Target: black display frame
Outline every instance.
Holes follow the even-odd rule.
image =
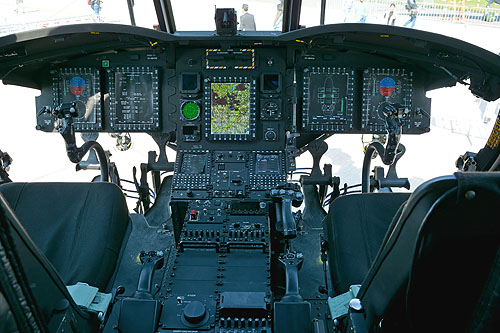
[[[179,83],[179,87],[180,93],[185,94],[196,94],[200,91],[201,87],[201,77],[199,73],[191,72],[182,72],[180,76]],[[190,75],[196,76],[196,88],[194,89],[184,89],[185,77],[185,76]]]
[[[401,94],[404,93],[402,105],[411,112],[413,109],[413,104],[414,98],[413,94],[414,76],[414,71],[408,68],[402,67],[368,67],[363,72],[362,81],[363,87],[361,121],[361,131],[364,133],[385,133],[387,130],[383,119],[379,119],[377,123],[370,122],[370,118],[372,114],[372,102],[368,95],[369,84],[369,75],[386,76],[395,76],[402,80],[402,90]],[[401,120],[403,133],[406,133],[411,126],[411,117]]]
[[[59,105],[63,103],[63,76],[70,75],[92,75],[93,83],[93,90],[94,96],[89,98],[94,98],[94,104],[93,111],[95,115],[95,121],[82,121],[77,118],[73,118],[73,124],[75,131],[98,131],[103,129],[102,114],[101,87],[99,70],[97,67],[85,66],[78,66],[76,67],[61,67],[51,72],[52,80],[52,85],[53,105]]]
[[[108,75],[109,98],[110,102],[109,104],[110,114],[110,126],[113,130],[120,131],[155,131],[160,129],[160,116],[159,93],[159,68],[151,66],[123,66],[121,67],[116,67],[107,71]],[[118,74],[128,74],[126,73],[152,75],[151,91],[152,101],[152,111],[151,122],[145,123],[139,123],[129,122],[131,123],[118,122],[118,118],[116,104],[118,101],[116,95],[116,84],[115,75]]]
[[[256,139],[256,80],[257,79],[245,76],[221,76],[217,77],[212,77],[204,79],[204,119],[205,123],[204,127],[205,139],[212,141],[252,141]],[[249,116],[249,134],[215,134],[211,133],[211,122],[212,118],[211,101],[211,83],[248,83],[250,87]]]
[[[278,72],[265,72],[261,74],[261,78],[260,83],[261,84],[260,89],[263,94],[277,94],[281,92],[282,83],[281,74]],[[278,78],[278,85],[277,89],[265,89],[265,81],[266,83],[265,76],[276,75]]]
[[[352,132],[354,125],[353,123],[354,107],[355,77],[355,73],[354,69],[349,67],[321,66],[314,66],[310,67],[305,67],[303,71],[303,91],[302,96],[303,100],[302,107],[302,130],[306,131],[315,132],[337,133]],[[310,86],[311,75],[341,75],[346,76],[346,96],[341,97],[346,99],[345,112],[344,120],[333,120],[329,122],[313,123],[310,118],[310,103],[309,101],[311,97]]]

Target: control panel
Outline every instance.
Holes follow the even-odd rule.
[[[110,127],[116,131],[153,131],[159,129],[159,89],[158,68],[142,67],[126,66],[128,67],[118,67],[108,71],[109,87],[109,91]]]
[[[286,173],[285,156],[284,152],[276,151],[208,151],[182,150],[177,153],[176,166],[176,171],[173,177],[173,198],[208,198],[217,197],[232,198],[261,197],[262,193],[252,192],[270,190],[287,181]]]
[[[74,119],[74,124],[75,130],[81,131],[96,130],[102,129],[102,121],[101,90],[100,77],[98,69],[93,67],[72,67],[68,68],[60,68],[51,70],[52,87],[51,87],[53,99],[51,104],[58,105],[65,103],[75,103],[78,114]],[[52,125],[52,116],[45,114],[39,114],[38,122]]]
[[[430,124],[430,100],[425,95],[423,74],[411,66],[395,66],[388,60],[373,62],[370,57],[361,55],[352,59],[345,56],[333,61],[330,53],[321,50],[297,51],[299,55],[293,68],[287,69],[286,64],[291,61],[284,49],[260,47],[256,48],[179,48],[170,60],[162,50],[131,52],[76,60],[74,66],[53,66],[48,73],[49,81],[42,88],[42,94],[37,99],[37,108],[41,110],[53,108],[63,103],[75,103],[78,115],[74,120],[75,130],[85,132],[97,131],[112,132],[175,132],[178,149],[215,150],[220,145],[227,150],[257,150],[282,150],[288,133],[301,133],[318,136],[324,133],[386,133],[383,108],[390,103],[398,108],[404,134],[418,134],[428,132]],[[49,113],[37,112],[37,129],[49,132],[54,130],[55,117]],[[165,65],[175,60],[175,70]],[[225,145],[234,145],[230,149]]]
[[[164,264],[158,296],[152,297],[167,309],[158,314],[159,332],[271,332],[276,299],[290,297],[298,289],[297,276],[303,257],[293,249],[290,241],[299,235],[292,206],[298,207],[304,198],[299,186],[290,182],[289,175],[295,168],[295,154],[303,146],[322,135],[334,133],[386,133],[386,109],[397,110],[403,133],[418,134],[428,131],[430,123],[430,101],[425,97],[424,78],[414,67],[396,65],[384,58],[369,62],[367,55],[352,58],[340,53],[333,57],[331,52],[319,48],[301,49],[271,47],[263,44],[243,45],[239,41],[238,46],[224,45],[211,47],[190,45],[168,50],[163,48],[83,57],[70,66],[52,65],[47,75],[48,79],[37,102],[37,109],[48,110],[66,102],[76,105],[75,130],[82,132],[148,132],[156,139],[164,136],[177,151],[169,198],[174,244]],[[38,112],[38,130],[57,131],[57,119],[49,112]],[[317,288],[306,293],[309,298],[317,299]]]
[[[382,110],[389,104],[395,104],[399,110],[403,133],[421,133],[427,131],[430,125],[430,117],[428,109],[414,103],[414,72],[401,68],[368,68],[363,71],[363,84],[362,129],[367,132],[372,133],[386,133],[385,120]]]
[[[303,87],[303,110],[302,129],[317,132],[347,132],[353,129],[353,121],[354,75],[354,71],[348,68],[322,67],[304,68]]]

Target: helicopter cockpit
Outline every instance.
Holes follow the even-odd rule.
[[[492,102],[500,97],[500,56],[466,42],[434,33],[387,25],[351,23],[300,27],[300,1],[283,1],[283,31],[238,31],[236,10],[229,8],[215,9],[215,31],[176,32],[170,0],[154,1],[160,30],[105,23],[77,24],[0,36],[0,77],[3,83],[39,89],[36,101],[36,130],[62,137],[68,158],[80,170],[99,170],[100,174],[87,182],[27,182],[9,177],[7,169],[15,152],[0,152],[0,262],[0,331],[207,332],[400,332],[446,330],[483,332],[498,330],[498,295],[500,230],[494,209],[500,202],[500,150],[499,117],[484,148],[475,153],[467,152],[457,160],[457,173],[429,180],[410,192],[410,181],[398,175],[397,164],[406,152],[402,137],[429,133],[431,125],[431,90],[465,83],[473,95]],[[366,146],[358,193],[336,175],[329,164],[320,165],[321,158],[329,149],[326,138],[346,134],[364,134],[384,137]],[[117,164],[99,141],[100,133],[110,133],[124,152],[130,147],[130,133],[147,133],[157,144],[133,171],[137,200],[134,208],[125,198]],[[305,173],[295,160],[308,151],[313,163]],[[387,168],[371,166],[377,159]],[[169,151],[175,151],[175,160],[169,159]]]

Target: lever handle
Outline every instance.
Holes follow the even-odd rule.
[[[297,232],[294,218],[292,212],[292,199],[285,196],[282,200],[281,209],[281,213],[283,220],[283,234],[286,239],[291,239],[297,237]]]
[[[303,254],[299,253],[290,252],[285,254],[280,255],[279,260],[284,265],[286,274],[286,290],[285,295],[282,299],[282,301],[291,302],[301,302],[304,300],[299,293],[299,289],[298,272],[302,265],[303,259]]]
[[[162,251],[152,251],[147,253],[145,252],[141,252],[140,257],[143,266],[140,273],[138,285],[137,289],[133,297],[144,299],[152,299],[152,293],[151,295],[152,285],[152,281],[155,270],[160,268],[163,266],[164,258]]]

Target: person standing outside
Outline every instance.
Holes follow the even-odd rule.
[[[395,4],[393,3],[391,3],[389,9],[389,11],[384,14],[384,19],[386,19],[386,24],[389,25],[395,25],[395,21],[397,16],[395,8],[396,8]]]
[[[415,1],[416,0],[407,0],[406,9],[407,9],[410,16],[410,18],[404,25],[404,27],[407,27],[411,22],[411,28],[414,28],[418,11],[418,6]]]
[[[242,7],[243,13],[244,14],[240,16],[240,30],[245,31],[256,31],[256,27],[254,19],[254,15],[248,13],[248,4],[243,4]]]
[[[88,0],[88,3],[91,7],[94,12],[95,17],[94,18],[94,22],[101,22],[100,14],[101,6],[101,0]]]
[[[351,13],[353,6],[353,0],[344,0],[343,6],[344,8],[344,23],[349,22],[352,20]]]
[[[283,10],[283,0],[278,0],[277,5],[277,11],[273,24],[273,30],[282,30],[282,26]]]
[[[356,2],[354,9],[355,13],[355,22],[361,23],[365,23],[366,21],[368,10],[368,9],[364,0],[358,0],[360,1]]]

